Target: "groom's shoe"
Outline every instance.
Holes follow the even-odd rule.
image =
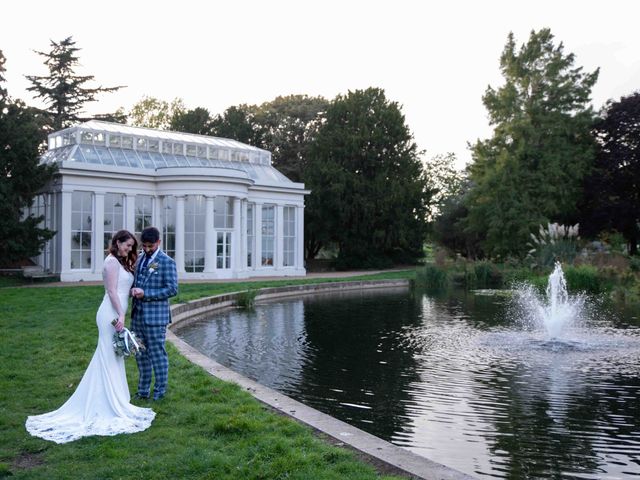
[[[143,395],[139,393],[136,393],[133,398],[135,400],[139,400],[148,401],[149,399],[149,395]]]

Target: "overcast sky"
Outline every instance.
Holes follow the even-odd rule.
[[[145,95],[167,100],[180,96],[188,108],[205,107],[214,115],[235,104],[259,104],[281,95],[304,94],[332,99],[337,95],[372,86],[384,89],[388,99],[399,103],[417,143],[427,157],[453,151],[462,165],[471,159],[466,143],[492,134],[481,98],[488,85],[500,86],[499,58],[511,30],[519,46],[527,40],[531,30],[549,27],[557,40],[576,56],[576,64],[589,72],[600,66],[600,78],[593,91],[593,105],[597,110],[609,99],[627,95],[640,88],[640,35],[637,24],[640,13],[640,2],[632,0],[475,1],[335,0],[312,1],[296,0],[159,1],[113,0],[101,2],[59,0],[55,1],[10,0],[2,4],[0,46],[7,59],[7,86],[11,95],[38,106],[26,89],[29,85],[23,75],[47,75],[42,59],[32,51],[50,51],[50,41],[72,36],[81,48],[79,74],[95,75],[97,84],[105,86],[126,85],[125,89],[101,96],[99,102],[86,106],[90,113],[110,112],[121,106],[128,109]]]

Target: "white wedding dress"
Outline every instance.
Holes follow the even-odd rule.
[[[82,437],[96,435],[108,436],[142,431],[148,428],[156,415],[152,409],[138,407],[130,403],[130,395],[125,372],[124,358],[115,354],[112,342],[115,329],[111,323],[118,315],[111,302],[107,292],[97,312],[96,319],[99,333],[98,346],[86,371],[73,395],[58,410],[35,416],[28,416],[25,429],[32,435],[58,443],[66,443]],[[106,286],[108,281],[117,282],[117,295],[123,309],[126,313],[130,289],[133,281],[133,275],[125,270],[114,256],[108,255],[105,260],[103,274]]]

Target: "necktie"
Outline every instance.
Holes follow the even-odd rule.
[[[150,260],[152,255],[149,255],[145,254],[145,258],[143,262],[142,267],[144,269],[146,269],[148,264]]]

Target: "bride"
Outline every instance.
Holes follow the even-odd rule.
[[[125,372],[124,357],[116,356],[112,343],[114,328],[112,321],[117,318],[115,329],[119,331],[123,329],[130,289],[133,281],[133,272],[137,256],[137,242],[133,234],[125,230],[116,232],[111,241],[110,253],[104,260],[103,277],[106,292],[96,315],[99,336],[97,349],[75,392],[58,410],[27,418],[26,429],[32,435],[58,443],[66,443],[85,436],[98,435],[108,436],[142,431],[148,428],[156,415],[152,409],[138,407],[130,403],[130,395]]]

